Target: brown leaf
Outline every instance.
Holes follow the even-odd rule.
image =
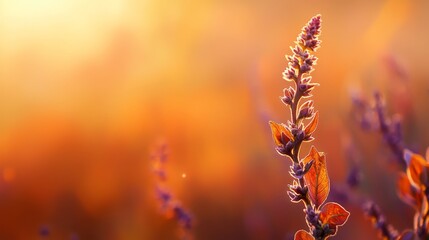
[[[413,240],[414,238],[414,232],[411,230],[406,230],[402,232],[401,235],[396,238],[396,240]]]
[[[349,212],[343,208],[340,204],[334,202],[330,202],[325,204],[324,204],[322,208],[321,207],[320,220],[321,220],[323,224],[329,224],[329,228],[334,230],[334,234],[337,231],[337,227],[340,226],[344,225],[350,215],[350,212]]]
[[[318,124],[319,116],[319,112],[317,111],[314,115],[312,119],[307,126],[306,125],[304,132],[305,130],[305,135],[308,136],[312,134],[316,129]]]
[[[400,198],[406,203],[410,205],[418,210],[421,208],[423,196],[421,191],[413,186],[410,182],[406,174],[402,173],[401,173],[398,179],[397,184],[397,192]]]
[[[277,146],[281,146],[286,144],[288,142],[293,139],[293,136],[289,129],[288,130],[284,124],[278,124],[272,121],[269,121],[270,129],[271,127],[272,136]]]
[[[304,164],[309,163],[312,159],[314,161],[309,171],[304,175],[304,179],[307,186],[308,186],[310,199],[317,209],[327,198],[329,193],[330,187],[330,182],[326,166],[325,156],[323,153],[319,153],[316,148],[312,145],[310,152],[303,160]]]
[[[411,151],[405,149],[404,153],[404,157],[407,163],[407,168],[406,172],[411,184],[413,184],[415,187],[420,188],[425,185],[429,183],[428,180],[428,171],[429,165],[421,155],[412,153]]]
[[[295,233],[294,240],[313,240],[315,239],[311,234],[304,230],[300,230]]]

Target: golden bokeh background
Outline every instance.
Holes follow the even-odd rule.
[[[50,233],[47,239],[71,239],[73,235],[83,239],[177,239],[177,224],[160,214],[154,191],[156,179],[151,169],[149,153],[160,138],[169,145],[169,159],[167,165],[169,188],[195,218],[194,239],[284,239],[305,225],[302,206],[289,202],[286,189],[292,178],[288,175],[289,162],[276,154],[267,121],[286,122],[289,112],[278,99],[287,83],[280,76],[286,65],[284,57],[304,24],[315,14],[323,14],[322,46],[316,54],[319,60],[312,78],[321,84],[314,92],[315,105],[321,116],[314,144],[326,154],[332,184],[344,184],[348,169],[348,158],[356,157],[362,161],[363,183],[354,193],[378,202],[390,222],[400,229],[412,227],[413,210],[399,201],[394,190],[397,170],[389,165],[390,154],[379,134],[362,132],[350,116],[352,91],[360,91],[369,99],[377,88],[385,95],[389,112],[404,114],[406,145],[422,154],[429,143],[427,104],[429,97],[428,38],[429,2],[421,0],[349,1],[338,0],[270,1],[91,0],[0,0],[0,239],[41,239],[40,228],[47,227]],[[337,239],[377,239],[375,232],[357,204],[343,203],[352,215],[347,224],[340,229]],[[345,146],[350,142],[356,143],[358,156],[347,156]]]

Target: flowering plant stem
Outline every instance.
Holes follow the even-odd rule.
[[[295,179],[289,187],[288,194],[292,202],[296,203],[302,201],[304,204],[304,210],[309,231],[299,230],[295,235],[295,240],[308,240],[312,239],[323,240],[336,234],[338,227],[344,224],[347,220],[350,214],[340,204],[333,202],[324,203],[329,195],[330,183],[327,170],[324,152],[318,152],[316,148],[312,146],[310,152],[305,158],[301,159],[299,155],[302,143],[314,140],[313,133],[318,125],[319,113],[314,110],[313,101],[309,100],[300,105],[300,100],[304,98],[310,98],[312,90],[320,84],[310,82],[312,78],[310,74],[316,64],[317,58],[312,54],[320,45],[320,41],[318,38],[321,28],[321,16],[317,15],[311,19],[303,29],[296,42],[296,45],[292,49],[293,55],[287,56],[288,62],[288,66],[283,73],[283,77],[286,81],[294,82],[294,87],[285,88],[281,101],[290,108],[291,118],[287,125],[282,123],[269,122],[276,147],[278,153],[291,159],[293,163],[291,167],[290,175]],[[303,123],[305,119],[309,119],[307,124]]]

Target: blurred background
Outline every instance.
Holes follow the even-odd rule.
[[[0,239],[177,239],[177,223],[161,214],[155,191],[156,179],[149,156],[158,139],[167,142],[169,155],[166,164],[168,188],[193,215],[195,223],[192,230],[195,239],[289,239],[297,229],[306,228],[301,204],[292,204],[285,191],[292,178],[288,174],[290,162],[276,154],[267,121],[287,122],[289,111],[278,99],[287,85],[281,74],[287,65],[285,57],[301,29],[313,15],[322,14],[322,46],[316,54],[319,60],[313,75],[314,81],[322,84],[314,92],[315,108],[320,111],[320,120],[313,144],[327,155],[327,162],[332,186],[344,186],[352,160],[360,163],[362,182],[352,193],[376,201],[386,214],[387,220],[400,230],[412,227],[413,210],[398,199],[395,188],[398,169],[389,161],[393,156],[378,133],[363,131],[353,118],[351,95],[358,93],[370,100],[377,89],[385,96],[388,112],[403,114],[406,145],[422,155],[429,144],[428,110],[429,93],[428,42],[429,2],[424,0],[350,1],[337,0],[267,1],[92,0],[0,0]],[[340,229],[336,239],[377,239],[375,232],[358,204],[339,198],[351,215],[347,224]]]

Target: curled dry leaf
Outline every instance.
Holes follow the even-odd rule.
[[[270,121],[269,124],[271,129],[272,135],[273,138],[277,146],[281,146],[292,140],[293,140],[293,136],[289,129],[283,124],[279,124],[272,121]]]
[[[423,197],[423,193],[412,185],[411,184],[406,174],[402,173],[401,172],[397,182],[397,192],[400,198],[406,203],[410,205],[418,210],[421,208],[422,204]]]
[[[425,185],[429,184],[428,177],[429,163],[427,163],[423,157],[418,154],[415,154],[408,150],[404,150],[404,159],[406,160],[407,164],[407,175],[410,181],[415,187],[420,188]]]
[[[320,220],[321,220],[323,224],[329,224],[329,228],[333,230],[334,234],[336,233],[338,225],[339,226],[341,226],[345,224],[348,219],[349,215],[350,217],[350,212],[349,212],[343,208],[340,204],[334,202],[330,202],[325,204],[324,204],[322,208],[321,209],[320,216]]]
[[[308,172],[304,175],[304,179],[307,186],[308,186],[310,199],[317,208],[324,203],[329,194],[330,188],[330,182],[327,171],[326,164],[325,156],[323,153],[319,153],[316,148],[312,145],[310,152],[303,160],[304,164],[308,163],[312,160],[314,161]]]
[[[311,234],[304,230],[300,230],[295,233],[294,240],[314,240],[314,238]]]

